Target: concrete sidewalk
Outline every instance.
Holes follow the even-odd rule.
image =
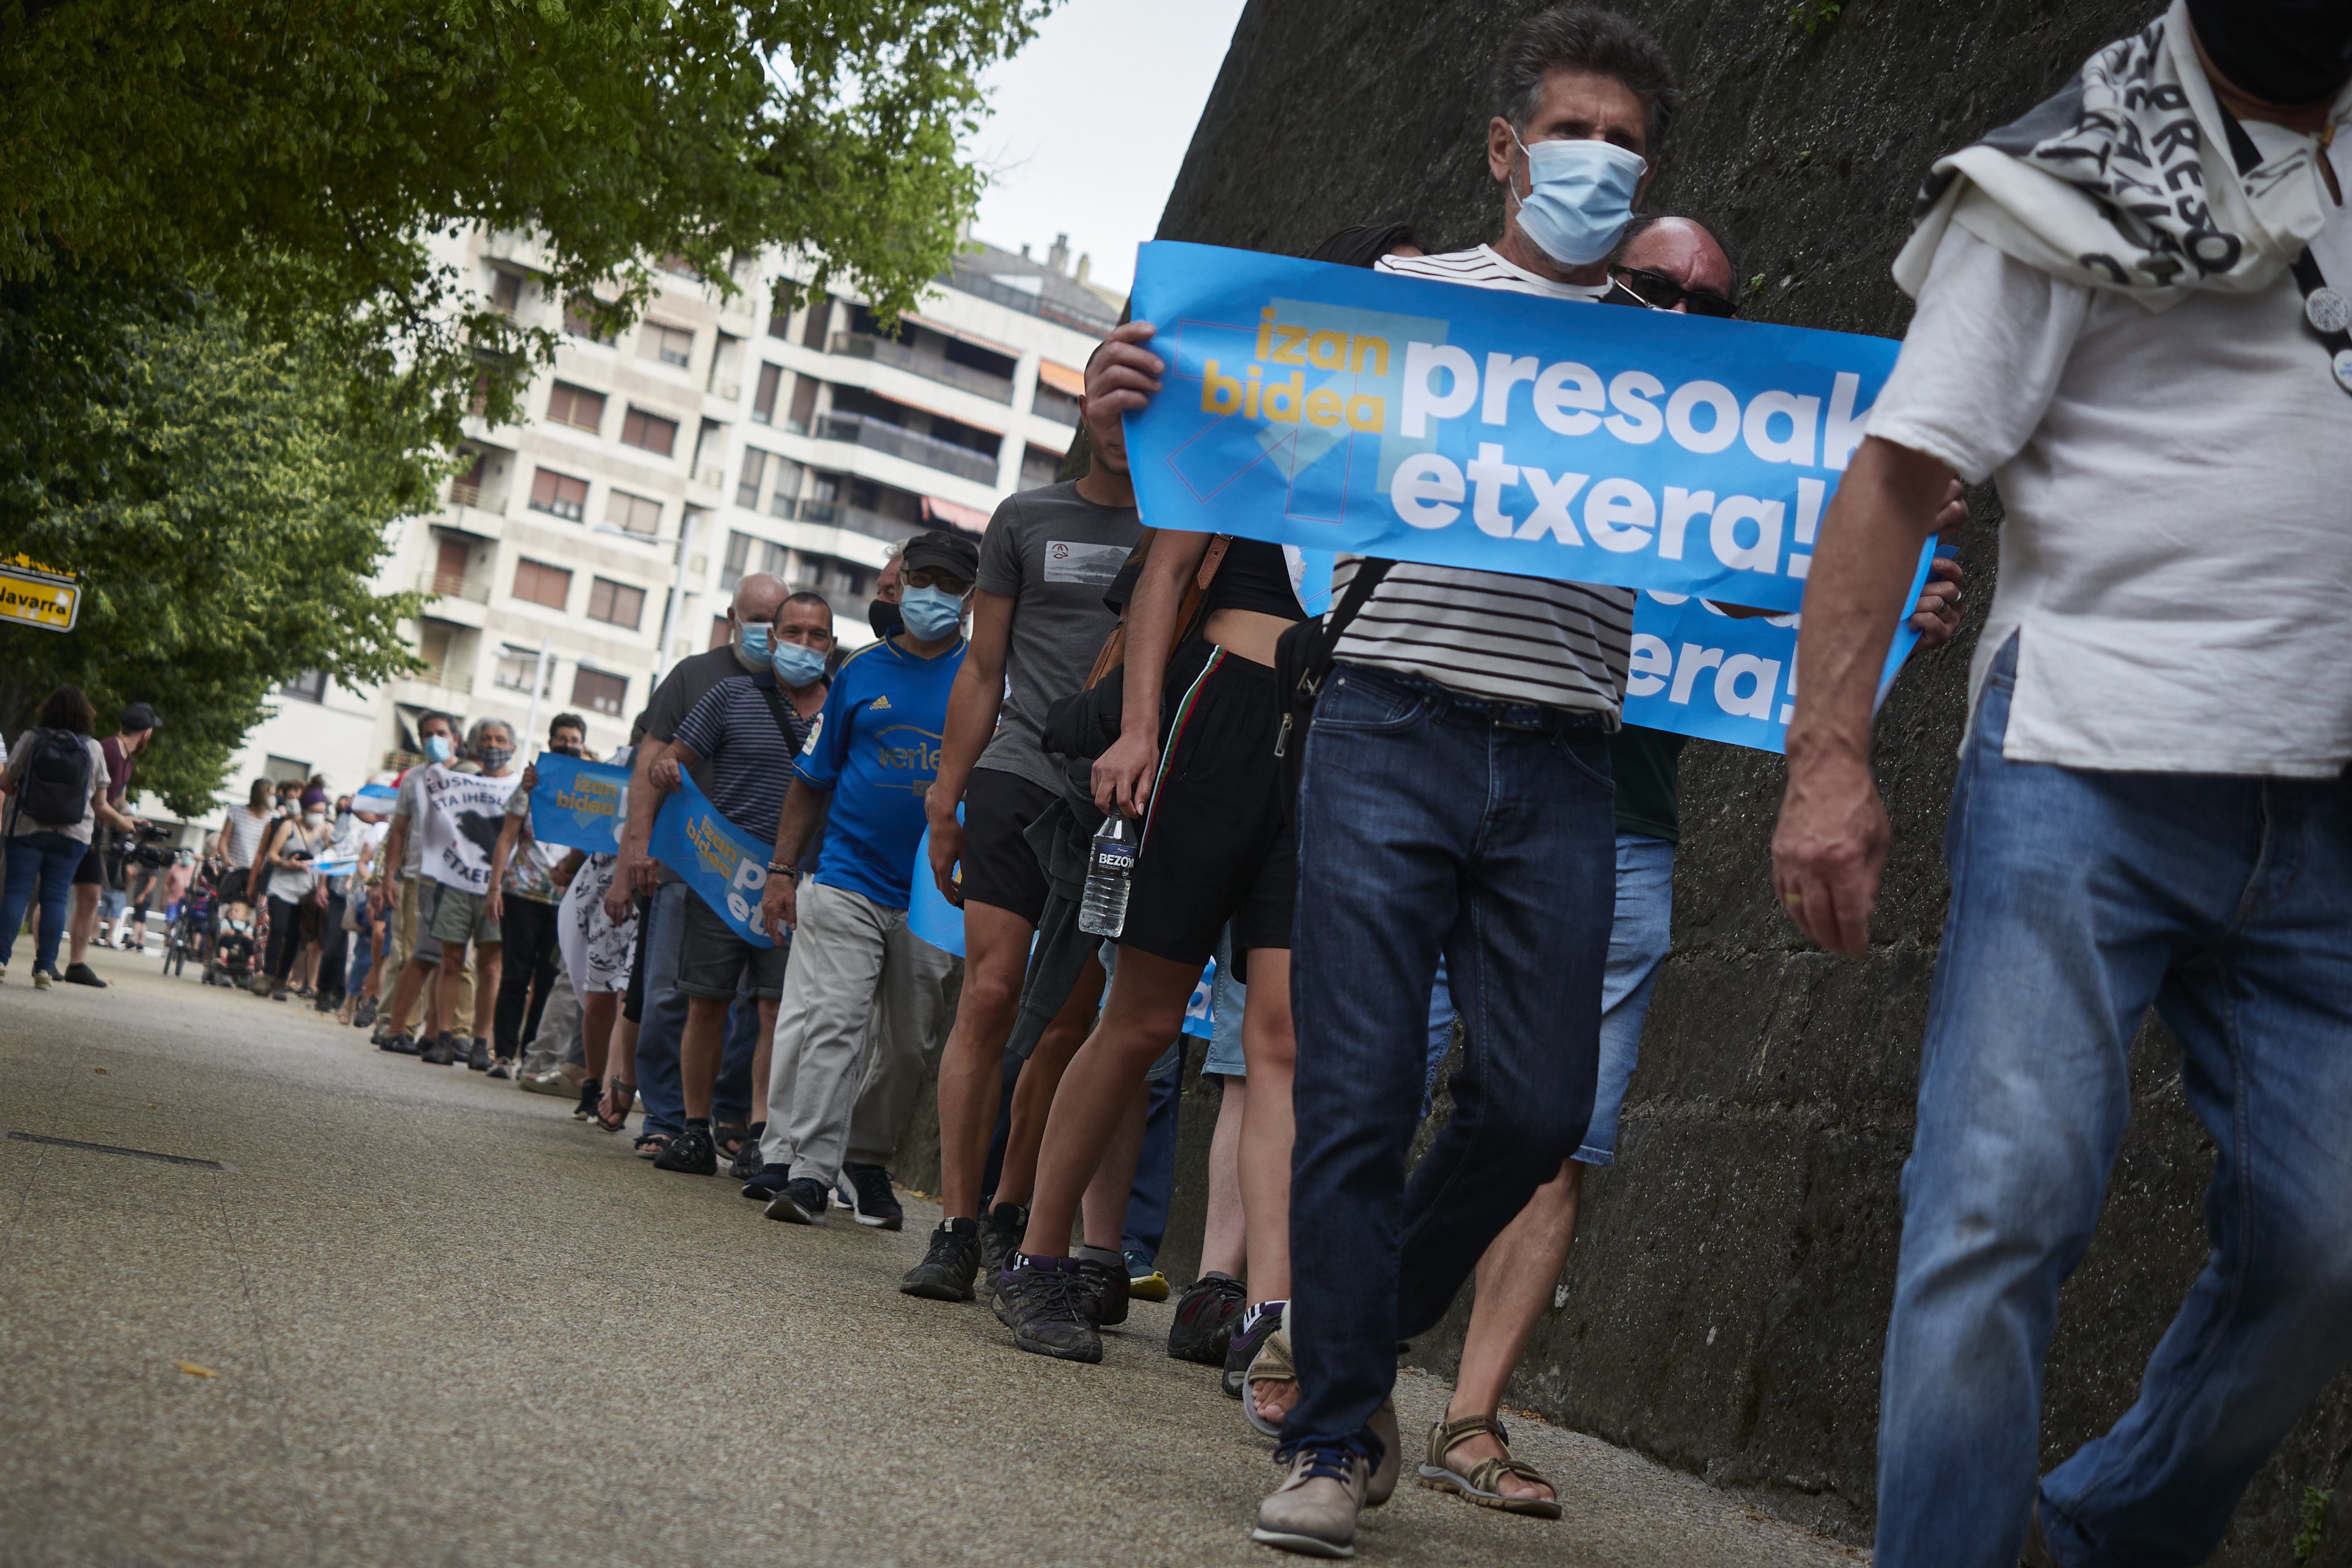
[[[152,958],[93,952],[112,989],[32,991],[22,962],[0,991],[0,1563],[633,1564],[1278,1563],[1245,1538],[1255,1502],[1279,1475],[1209,1372],[1164,1356],[1169,1306],[1139,1304],[1097,1368],[1020,1354],[983,1306],[921,1303],[893,1290],[937,1212],[912,1202],[905,1234],[772,1225],[729,1183],[658,1174],[552,1099],[370,1050],[362,1034],[292,1006],[157,976]],[[1408,1485],[1365,1525],[1358,1554],[1370,1562],[1565,1565],[1852,1564],[1860,1554],[1758,1514],[1689,1478],[1589,1439],[1529,1422],[1514,1428],[1520,1453],[1560,1481],[1568,1517],[1556,1524],[1510,1519]],[[1444,1390],[1413,1375],[1400,1389],[1410,1461]],[[31,1141],[22,1134],[216,1163],[220,1168]]]

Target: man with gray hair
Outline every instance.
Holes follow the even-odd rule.
[[[421,788],[418,929],[439,944],[440,958],[427,1026],[433,1041],[420,1055],[428,1063],[446,1066],[459,1058],[449,1029],[471,944],[476,959],[471,1050],[485,1069],[503,951],[501,928],[487,908],[495,851],[508,804],[520,779],[512,765],[516,749],[512,728],[503,718],[478,718],[467,735],[466,749],[479,769],[467,774],[437,762],[427,768]]]

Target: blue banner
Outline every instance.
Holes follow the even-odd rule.
[[[1215,963],[1213,957],[1198,982],[1185,1009],[1181,1031],[1186,1036],[1206,1040],[1213,1039],[1213,1003],[1215,975]]]
[[[397,801],[397,789],[393,786],[371,783],[359,789],[352,797],[353,812],[386,817],[392,816]]]
[[[929,830],[927,826],[919,841],[910,874],[910,893],[906,926],[915,936],[960,958],[966,955],[961,908],[949,903],[939,890],[929,864]],[[956,813],[961,821],[964,807],[960,802]],[[961,883],[960,865],[956,876]]]
[[[532,838],[542,843],[606,853],[617,853],[619,831],[631,769],[624,766],[595,762],[546,750],[536,760],[537,783],[529,799]]]
[[[772,845],[757,842],[740,831],[711,805],[684,769],[679,770],[680,789],[666,798],[656,815],[649,842],[650,855],[681,877],[701,899],[744,938],[758,946],[775,946],[756,920]]]
[[[1799,609],[1818,524],[1899,348],[1890,340],[1638,309],[1598,308],[1219,247],[1153,241],[1139,251],[1132,311],[1158,327],[1151,347],[1169,363],[1162,392],[1127,423],[1132,476],[1144,521],[1155,527],[1235,534],[1310,548],[1691,595],[1777,611]]]

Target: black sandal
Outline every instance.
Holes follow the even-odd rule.
[[[747,1125],[713,1125],[712,1135],[722,1162],[731,1162],[740,1152],[745,1143],[749,1141],[750,1130]]]
[[[673,1141],[670,1134],[656,1133],[643,1133],[635,1142],[635,1151],[638,1157],[646,1159],[654,1159],[669,1148]]]
[[[635,1104],[635,1085],[615,1081],[607,1086],[606,1092],[591,1113],[596,1126],[609,1134],[624,1130],[629,1114]],[[605,1105],[617,1092],[622,1107],[617,1117],[608,1120],[605,1113]]]

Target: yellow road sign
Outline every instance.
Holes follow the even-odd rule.
[[[80,593],[77,580],[70,576],[33,570],[15,564],[0,563],[0,623],[11,622],[59,632],[71,632],[78,619]]]

